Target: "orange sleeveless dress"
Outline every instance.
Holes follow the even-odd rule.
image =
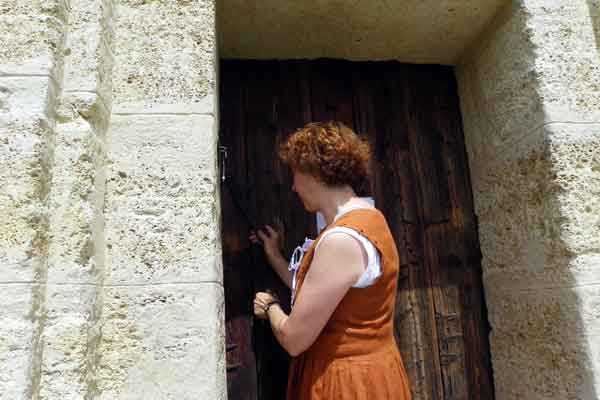
[[[381,253],[382,274],[373,285],[363,288],[351,288],[344,297],[317,339],[304,353],[293,359],[290,368],[287,389],[287,400],[411,400],[408,378],[393,335],[393,323],[399,263],[397,248],[383,214],[376,209],[357,209],[346,213],[328,227],[319,235],[305,255],[298,271],[297,295],[300,291],[306,274],[310,267],[316,244],[325,231],[335,226],[343,226],[354,229],[370,240]]]

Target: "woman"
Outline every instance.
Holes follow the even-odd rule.
[[[397,249],[384,217],[379,211],[357,196],[354,189],[367,179],[370,153],[369,148],[351,129],[338,122],[309,124],[289,137],[280,150],[281,159],[293,170],[293,188],[308,212],[322,212],[328,225],[307,248],[297,271],[291,272],[279,249],[278,234],[270,226],[250,238],[263,244],[269,262],[286,284],[292,289],[293,305],[291,313],[287,316],[273,295],[263,292],[256,293],[254,304],[255,316],[268,320],[277,339],[293,358],[290,368],[287,392],[287,400],[309,400],[356,399],[360,400],[411,399],[407,378],[393,335],[393,321],[399,263]]]

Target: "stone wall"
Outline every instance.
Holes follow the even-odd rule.
[[[561,1],[526,0],[508,5],[456,68],[483,256],[485,292],[491,326],[491,346],[497,399],[597,399],[600,395],[600,131],[600,56],[598,48],[598,1]]]
[[[213,1],[152,2],[136,0],[7,0],[0,3],[0,37],[8,38],[0,50],[0,235],[0,399],[74,399],[225,398],[224,332],[216,155],[217,125],[215,88],[216,51]]]

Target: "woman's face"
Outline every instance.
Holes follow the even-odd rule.
[[[315,201],[317,193],[319,193],[319,181],[314,177],[312,175],[295,170],[293,170],[293,183],[292,190],[297,193],[305,208],[309,212],[313,212],[317,211]]]

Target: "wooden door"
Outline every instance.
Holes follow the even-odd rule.
[[[394,62],[374,62],[356,63],[334,60],[300,61],[222,61],[220,80],[220,144],[228,150],[224,173],[226,179],[221,188],[228,353],[228,387],[230,400],[244,399],[279,400],[284,398],[288,358],[271,334],[268,325],[251,317],[251,304],[254,291],[272,288],[287,297],[289,293],[266,264],[259,248],[252,247],[247,239],[250,227],[271,224],[284,231],[284,254],[289,256],[294,247],[315,234],[315,216],[305,212],[291,189],[291,173],[277,158],[277,147],[289,133],[310,121],[341,120],[370,141],[373,150],[372,183],[360,191],[374,196],[376,205],[387,217],[399,250],[401,261],[396,312],[396,336],[410,379],[414,400],[493,399],[493,387],[489,352],[487,320],[481,280],[481,258],[454,74],[452,67],[407,65]]]

